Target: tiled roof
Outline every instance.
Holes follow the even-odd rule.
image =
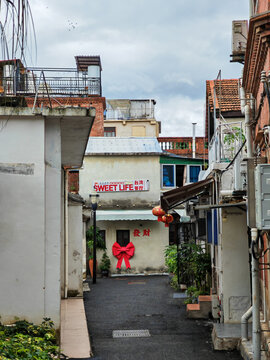
[[[213,111],[214,107],[214,97],[215,101],[216,109],[218,109],[222,112],[235,111],[241,111],[239,92],[239,79],[225,79],[223,80],[206,80],[206,89],[207,105],[208,103],[211,111]]]
[[[205,128],[205,137],[208,138],[208,124],[209,110],[211,114],[214,110],[214,98],[215,100],[215,106],[217,110],[221,113],[230,112],[241,112],[240,98],[239,93],[239,79],[226,79],[222,80],[206,80],[206,105]]]

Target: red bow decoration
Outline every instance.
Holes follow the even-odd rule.
[[[116,268],[121,269],[121,265],[123,260],[124,259],[126,266],[127,269],[131,268],[130,267],[129,259],[134,256],[135,249],[134,245],[130,241],[126,247],[122,247],[116,242],[115,242],[112,247],[112,252],[114,256],[118,259],[117,266]]]

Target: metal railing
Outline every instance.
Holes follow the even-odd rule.
[[[101,88],[101,78],[88,78],[86,73],[80,73],[72,69],[68,70],[60,69],[26,69],[26,71],[22,74],[15,72],[9,76],[3,77],[0,83],[0,96],[15,96],[19,95],[26,96],[32,96],[37,94],[40,96],[68,96],[72,97],[79,96],[85,96],[92,95],[101,96],[102,91]],[[52,71],[56,72],[55,76],[52,76]]]
[[[232,122],[220,121],[212,138],[209,144],[209,149],[208,156],[209,164],[213,162],[230,162],[235,156],[245,140],[244,129],[244,124],[240,121],[236,122]]]
[[[119,120],[140,119],[154,119],[154,108],[149,106],[150,107],[146,107],[135,109],[137,108],[127,107],[125,108],[121,107],[114,109],[107,109],[106,114],[106,119],[109,120]]]

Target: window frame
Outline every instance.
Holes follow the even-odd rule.
[[[104,126],[103,130],[104,130],[104,137],[116,137],[116,127],[108,126]],[[114,136],[109,136],[105,135],[106,132],[106,134],[114,134]],[[106,129],[110,129],[112,131],[107,131],[105,132],[105,128]],[[113,129],[115,130],[112,130]]]
[[[161,175],[160,180],[161,178],[161,184],[160,184],[162,189],[165,188],[176,188],[176,166],[184,166],[183,185],[189,184],[191,183],[190,178],[190,167],[193,166],[201,168],[199,172],[202,171],[202,165],[198,164],[161,164]],[[174,176],[174,185],[172,186],[165,186],[163,183],[163,167],[165,166],[173,166]],[[185,171],[186,173],[186,181],[184,184],[185,176]]]

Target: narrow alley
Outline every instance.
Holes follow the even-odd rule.
[[[212,350],[211,339],[211,322],[200,320],[191,320],[186,318],[184,300],[174,297],[175,291],[168,285],[168,276],[159,276],[137,277],[129,277],[101,278],[97,279],[97,284],[93,285],[89,281],[90,292],[84,292],[85,306],[94,359],[99,360],[146,360],[150,359],[161,360],[203,360],[242,359],[238,352],[218,352]],[[149,330],[150,337],[113,338],[114,330]]]

